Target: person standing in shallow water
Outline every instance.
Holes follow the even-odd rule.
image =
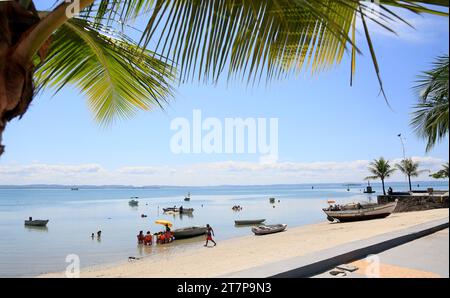
[[[212,228],[208,223],[206,226],[207,230],[206,231],[206,244],[203,246],[207,247],[208,245],[208,241],[210,241],[214,243],[214,246],[218,245],[217,244],[213,239],[212,237],[215,236],[214,233],[213,229]]]

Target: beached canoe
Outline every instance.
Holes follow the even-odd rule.
[[[25,220],[25,226],[41,227],[45,227],[49,221],[50,220]]]
[[[379,205],[380,204],[360,205],[361,204],[352,205],[348,205],[340,207],[336,210],[335,208],[327,208],[323,210],[327,216],[327,219],[331,221],[337,220],[341,222],[346,222],[368,220],[373,219],[384,218],[388,216],[393,213],[397,205],[398,201],[396,201],[391,203]]]
[[[252,232],[256,235],[264,235],[276,233],[286,230],[287,226],[287,224],[277,224],[275,225],[263,225],[255,227],[252,228]]]
[[[252,220],[235,220],[235,225],[249,225],[260,224],[264,222],[266,220],[264,219],[256,219]]]
[[[191,226],[193,227],[188,227],[177,229],[173,231],[175,239],[183,239],[195,237],[203,235],[206,233],[207,228],[203,226]]]

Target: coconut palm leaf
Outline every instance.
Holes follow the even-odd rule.
[[[396,164],[396,167],[404,174],[411,177],[416,177],[420,175],[420,174],[429,171],[427,170],[419,170],[419,168],[420,164],[418,162],[414,162],[410,157],[409,159],[405,159],[400,162],[401,163]]]
[[[400,163],[396,164],[396,168],[400,170],[402,173],[408,177],[409,186],[409,190],[412,191],[412,188],[411,177],[418,177],[421,173],[429,171],[427,170],[419,170],[419,162],[415,162],[410,158],[407,159],[403,159]]]
[[[375,159],[369,164],[368,169],[373,175],[366,177],[365,180],[371,180],[380,179],[382,183],[382,187],[384,195],[386,195],[385,186],[385,179],[389,177],[393,174],[396,169],[391,166],[388,160],[387,160],[382,157],[378,158],[380,159]]]
[[[61,28],[54,33],[47,57],[36,69],[35,78],[39,89],[46,87],[53,87],[57,92],[68,84],[76,85],[87,97],[89,105],[97,120],[105,124],[112,122],[116,118],[128,118],[140,109],[149,110],[156,106],[162,107],[171,94],[170,84],[173,79],[173,74],[168,65],[152,52],[142,50],[124,35],[118,34],[107,27],[80,19],[72,19],[64,24]]]
[[[405,21],[386,6],[395,6],[415,12],[441,13],[424,6],[424,4],[436,4],[448,7],[448,2],[440,1],[403,1],[389,0],[381,1],[381,9],[376,15],[372,14],[367,1],[353,0],[223,0],[206,1],[198,0],[156,0],[152,14],[141,38],[141,44],[146,47],[151,41],[156,43],[155,51],[172,58],[173,64],[179,67],[181,82],[197,79],[210,80],[215,83],[224,71],[228,71],[228,78],[237,77],[252,82],[266,76],[267,80],[284,77],[308,67],[315,71],[319,71],[341,62],[343,55],[350,44],[353,51],[357,50],[355,43],[348,36],[357,16],[363,17],[391,31],[389,23],[395,21]],[[367,37],[378,78],[379,72],[371,40]],[[113,2],[105,0],[101,3]]]
[[[396,169],[391,166],[389,162],[382,157],[378,158],[380,159],[376,159],[370,163],[368,169],[373,175],[373,176],[366,177],[366,180],[372,180],[378,178],[382,179],[390,177],[390,175],[394,173]]]
[[[449,163],[447,163],[442,165],[442,169],[437,172],[430,175],[430,177],[432,177],[436,179],[442,179],[449,178]]]
[[[433,65],[433,69],[425,72],[420,76],[416,86],[414,88],[419,96],[419,103],[413,108],[415,109],[411,123],[418,136],[427,140],[427,151],[431,150],[435,144],[443,139],[448,135],[449,129],[449,56],[445,55],[437,58]]]

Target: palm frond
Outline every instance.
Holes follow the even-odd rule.
[[[393,173],[394,173],[396,169],[391,167],[391,166],[388,160],[386,160],[382,157],[378,158],[380,159],[376,159],[370,163],[368,169],[368,170],[374,175],[366,178],[367,179],[374,179],[378,178],[383,179],[389,177]]]
[[[170,98],[172,90],[170,85],[174,77],[174,73],[170,69],[169,65],[164,62],[151,51],[143,51],[124,35],[117,35],[109,27],[95,25],[86,20],[78,19],[72,19],[54,33],[47,58],[36,68],[35,77],[39,89],[45,87],[53,87],[57,92],[68,84],[76,85],[88,98],[88,103],[97,120],[102,123],[107,124],[111,122],[116,118],[128,118],[140,109],[149,110],[156,106],[162,107],[166,101]]]
[[[419,166],[420,166],[419,162],[414,161],[410,158],[406,159],[404,159],[399,163],[395,165],[397,169],[398,169],[404,174],[410,177],[416,177],[420,175],[420,174],[429,171],[427,170],[419,170]]]
[[[437,58],[432,70],[423,73],[414,88],[418,92],[419,98],[419,102],[414,108],[413,117],[411,121],[411,125],[419,137],[423,138],[427,140],[427,151],[431,150],[435,144],[445,138],[449,132],[449,57],[447,55]]]
[[[396,21],[407,22],[386,6],[394,6],[418,13],[427,13],[446,14],[429,8],[424,4],[437,4],[435,1],[407,1],[387,0],[381,1],[380,12],[374,15],[367,1],[355,0],[316,0],[312,1],[290,0],[215,0],[208,1],[195,0],[156,0],[151,16],[141,38],[141,44],[146,47],[152,42],[156,43],[155,51],[172,58],[174,66],[179,66],[181,83],[195,79],[216,82],[223,72],[228,71],[228,78],[240,78],[252,83],[265,76],[267,80],[284,77],[310,67],[313,72],[322,70],[341,62],[343,55],[350,44],[354,52],[358,50],[349,33],[358,16],[373,22],[387,30],[391,31],[389,24]],[[366,34],[382,92],[384,93],[379,71],[370,37]],[[443,2],[438,4],[448,7],[448,3]],[[352,75],[354,70],[354,59],[352,59]]]

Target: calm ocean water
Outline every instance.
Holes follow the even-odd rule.
[[[327,184],[309,185],[253,186],[193,187],[167,187],[147,189],[80,189],[76,192],[69,189],[14,189],[0,188],[0,277],[11,277],[32,276],[47,272],[64,271],[67,265],[66,256],[70,254],[79,255],[82,267],[123,261],[131,257],[168,258],[178,252],[203,247],[203,237],[187,240],[179,240],[171,244],[149,247],[141,247],[136,244],[136,236],[139,230],[155,232],[162,230],[162,226],[153,223],[158,219],[172,220],[175,228],[210,223],[214,229],[217,241],[252,234],[249,227],[236,228],[233,220],[240,219],[265,218],[267,223],[286,223],[291,227],[320,222],[326,220],[320,208],[326,206],[327,199],[333,199],[340,203],[375,200],[381,191],[379,183],[373,185],[377,193],[373,195],[362,194],[365,185],[351,185],[349,193],[345,184]],[[174,205],[195,208],[193,216],[166,215],[162,213],[162,208]],[[26,228],[22,222],[31,215],[35,219],[50,219],[47,229]],[[437,189],[448,189],[448,181],[440,182],[419,182],[420,188],[433,187]],[[397,191],[406,189],[406,183],[386,183]],[[131,207],[127,204],[131,197],[139,197],[139,207]],[[101,240],[91,239],[90,234],[102,229]],[[234,204],[243,206],[242,212],[235,212],[230,209]],[[191,192],[191,202],[184,202],[183,198],[187,192]],[[271,196],[281,201],[273,205],[268,202]],[[140,214],[147,214],[148,218],[141,218]]]

